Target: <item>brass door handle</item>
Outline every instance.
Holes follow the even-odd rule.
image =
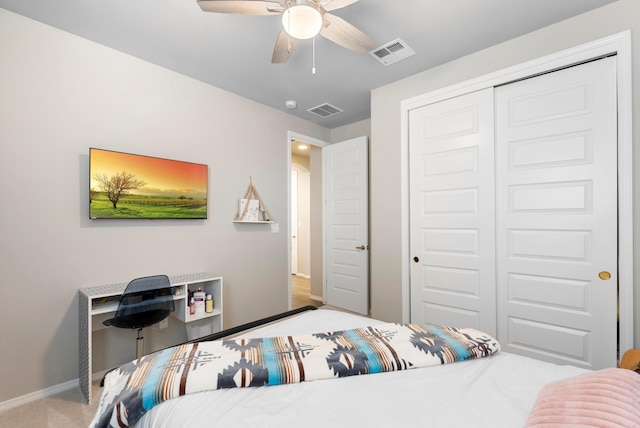
[[[611,278],[611,274],[607,271],[600,271],[598,275],[600,279],[604,280],[608,280]]]
[[[367,246],[363,245],[355,247],[357,249],[362,250],[366,250],[367,248]]]

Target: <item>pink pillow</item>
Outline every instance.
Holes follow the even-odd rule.
[[[629,428],[640,428],[640,375],[630,370],[615,368],[610,368],[584,374],[546,385],[539,393],[533,408],[530,412],[526,428],[572,427]]]

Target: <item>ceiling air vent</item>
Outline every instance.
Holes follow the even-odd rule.
[[[369,52],[370,55],[386,66],[407,58],[415,54],[415,53],[405,42],[398,38],[384,45]]]
[[[336,107],[328,103],[325,103],[318,106],[308,109],[309,112],[324,118],[337,114],[343,111],[343,110]]]

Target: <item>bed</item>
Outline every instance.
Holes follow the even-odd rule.
[[[137,428],[202,427],[277,427],[297,425],[307,427],[352,426],[365,427],[524,427],[532,410],[538,406],[537,397],[546,385],[576,378],[591,373],[586,370],[571,366],[560,366],[500,351],[486,357],[421,368],[273,386],[220,389],[189,394],[168,400],[152,408],[135,423]],[[319,309],[301,313],[240,335],[244,339],[265,337],[299,335],[322,332],[382,326],[384,322],[329,309]],[[108,374],[100,405],[102,409],[110,398]],[[625,370],[638,378],[636,401],[640,394],[640,377],[631,371]],[[631,415],[632,419],[640,423],[640,415]]]

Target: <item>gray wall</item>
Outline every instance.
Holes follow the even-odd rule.
[[[287,159],[288,147],[287,130],[329,141],[329,130],[86,40],[0,9],[0,185],[3,198],[0,218],[0,402],[78,378],[78,288],[127,281],[135,277],[159,273],[171,275],[204,271],[224,275],[224,319],[226,328],[287,309]],[[205,221],[91,221],[88,217],[88,154],[89,146],[209,164],[209,219]],[[239,200],[249,185],[250,176],[274,218],[280,223],[280,233],[271,233],[268,225],[232,224]],[[95,342],[104,344],[94,370],[106,369],[135,355],[135,333],[109,330]],[[169,330],[158,332],[149,329],[145,337],[151,346],[161,346],[171,338],[169,332],[185,336],[184,327],[171,318]]]
[[[403,265],[409,260],[401,260],[401,243],[400,164],[401,160],[400,139],[400,101],[515,65],[626,30],[632,29],[633,65],[635,81],[633,86],[635,142],[634,146],[638,148],[640,123],[640,92],[638,79],[640,66],[640,0],[620,0],[609,5],[459,59],[374,90],[372,94],[371,195],[371,272],[372,316],[383,320],[400,321],[402,316],[401,274]],[[637,208],[640,201],[640,177],[636,176],[634,185],[635,219],[639,217]],[[640,342],[640,330],[636,316],[636,343]],[[634,240],[637,247],[640,228],[636,227]],[[640,151],[634,152],[634,163],[639,163]],[[639,293],[636,293],[636,308],[640,308]]]

